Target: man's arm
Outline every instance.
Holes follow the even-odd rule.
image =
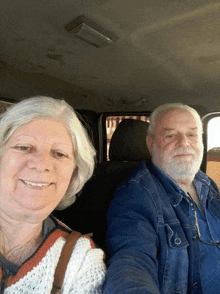
[[[144,188],[134,182],[117,190],[117,192],[110,206],[107,219],[108,221],[107,244],[111,255],[108,265],[108,269],[103,293],[106,294],[126,294],[130,293],[135,294],[159,294],[157,250],[158,250],[157,225],[157,215],[154,203],[149,196],[149,192]]]

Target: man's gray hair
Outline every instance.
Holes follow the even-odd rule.
[[[199,128],[200,131],[201,129],[201,134],[203,129],[202,126],[202,122],[200,117],[198,113],[195,109],[181,103],[167,103],[169,104],[165,104],[161,105],[158,107],[151,113],[150,118],[150,122],[148,130],[148,135],[150,135],[154,133],[156,128],[157,122],[158,117],[163,113],[169,110],[174,109],[183,109],[191,113],[195,119],[198,124]]]
[[[37,96],[22,101],[14,105],[4,113],[0,121],[0,157],[4,152],[4,147],[6,143],[15,131],[21,126],[29,122],[35,118],[40,118],[59,119],[64,123],[71,137],[74,149],[74,158],[76,165],[76,167],[74,171],[68,188],[63,198],[56,208],[61,210],[71,205],[75,200],[76,195],[93,174],[95,162],[95,156],[96,152],[90,140],[86,130],[82,124],[71,106],[63,100],[54,99],[50,97],[41,96]]]

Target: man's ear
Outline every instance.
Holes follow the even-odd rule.
[[[153,150],[153,146],[154,140],[152,135],[147,135],[146,142],[147,142],[147,146],[151,155],[152,155]]]

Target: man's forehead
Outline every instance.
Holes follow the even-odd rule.
[[[179,129],[179,128],[183,128],[188,129],[194,131],[199,131],[199,124],[195,117],[188,111],[187,110],[178,108],[179,109],[171,109],[166,111],[160,115],[158,116],[157,121],[156,127],[156,131],[162,130],[167,132]]]
[[[179,109],[171,109],[166,111],[159,115],[157,119],[157,123],[163,123],[163,124],[167,123],[167,124],[171,121],[175,120],[179,121],[180,120],[184,122],[184,121],[188,122],[188,118],[190,118],[190,121],[195,122],[196,125],[196,120],[194,116],[188,111],[187,110],[178,108]]]
[[[174,127],[167,127],[163,126],[165,127],[162,126],[164,130],[164,131],[169,132],[175,131],[177,129]],[[196,127],[192,127],[188,126],[188,129],[193,131],[197,131],[198,129],[197,125]]]

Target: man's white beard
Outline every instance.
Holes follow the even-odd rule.
[[[157,166],[167,174],[175,181],[178,180],[193,180],[197,172],[199,171],[203,156],[203,146],[201,143],[201,148],[199,153],[196,153],[193,149],[189,148],[180,148],[176,151],[172,151],[167,158],[164,158],[163,153],[162,154],[155,144],[154,142],[153,149],[152,160],[155,165]],[[189,158],[173,159],[174,156],[180,154],[184,154],[182,153],[187,154],[185,153],[192,154],[192,158]]]

